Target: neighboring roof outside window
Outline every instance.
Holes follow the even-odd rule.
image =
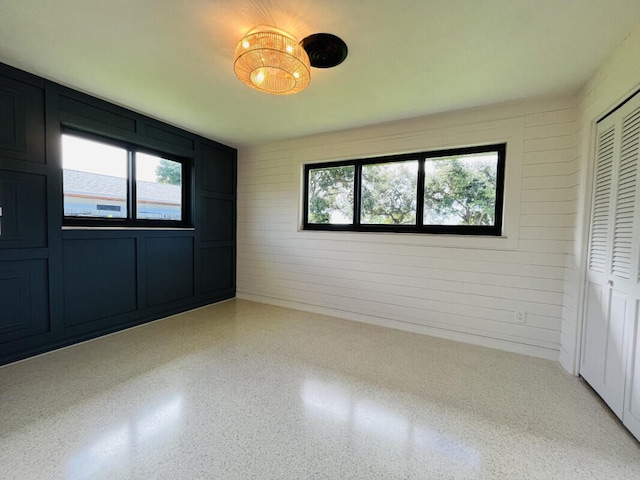
[[[64,195],[70,195],[88,197],[118,199],[127,200],[122,194],[123,188],[126,184],[126,179],[118,177],[65,169],[63,173]],[[181,204],[182,188],[178,185],[165,184],[143,181],[137,181],[137,197],[139,201],[158,203]]]

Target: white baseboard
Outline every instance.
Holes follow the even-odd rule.
[[[579,371],[577,363],[574,358],[573,355],[569,355],[565,350],[561,350],[559,357],[559,361],[562,366],[566,371],[572,375],[577,376],[579,375]]]
[[[236,298],[246,300],[304,311],[380,326],[432,336],[505,351],[525,355],[556,361],[559,361],[559,352],[556,350],[477,335],[410,323],[397,320],[350,312],[304,303],[241,292],[236,292]]]

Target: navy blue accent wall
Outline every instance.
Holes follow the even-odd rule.
[[[235,296],[237,153],[235,149],[5,65],[0,64],[0,265],[0,364],[6,363],[152,320]],[[62,161],[60,157],[60,135],[63,128],[76,129],[188,159],[192,168],[189,195],[190,208],[188,223],[194,228],[172,229],[131,229],[62,228]]]

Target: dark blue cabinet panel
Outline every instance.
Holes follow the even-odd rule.
[[[199,254],[197,258],[198,289],[203,298],[225,298],[235,295],[235,250],[236,228],[236,182],[237,170],[236,159],[237,152],[233,149],[210,142],[201,142],[200,153],[196,163],[198,169],[196,218],[198,227],[198,236]]]
[[[0,157],[37,163],[45,163],[44,92],[42,88],[4,76],[0,76]]]
[[[236,155],[234,150],[227,149],[204,143],[202,145],[202,165],[203,171],[200,179],[202,188],[206,190],[218,193],[231,195],[235,193],[235,187]]]
[[[47,246],[46,179],[45,175],[31,174],[5,170],[0,170],[0,207],[2,207],[2,217],[0,217],[0,248],[38,248]]]
[[[193,237],[187,238],[147,238],[146,243],[146,261],[145,265],[146,277],[146,302],[149,307],[187,298],[194,296],[194,259]]]
[[[202,289],[205,294],[228,289],[235,288],[234,268],[235,258],[233,247],[211,247],[211,248],[201,248],[201,267]]]
[[[48,332],[50,327],[48,297],[47,260],[34,260],[10,261],[0,262],[0,343],[27,337]]]
[[[230,200],[201,196],[200,199],[200,208],[201,216],[200,220],[201,230],[201,242],[226,241],[233,241],[235,233],[235,215],[234,202]]]
[[[144,133],[146,137],[162,144],[178,147],[191,151],[194,149],[194,141],[193,137],[188,137],[182,134],[177,133],[177,129],[173,129],[167,125],[156,122],[147,122],[144,126]]]
[[[67,240],[63,241],[64,323],[66,327],[82,325],[137,310],[137,297],[136,240],[130,238],[116,239],[89,239]]]
[[[133,115],[128,115],[124,113],[118,108],[104,104],[104,102],[94,101],[90,103],[79,99],[69,97],[65,95],[60,95],[60,120],[65,125],[79,128],[85,130],[99,132],[106,135],[112,134],[116,135],[136,133],[137,129],[137,123]]]

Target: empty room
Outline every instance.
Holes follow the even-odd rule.
[[[640,479],[640,2],[636,0],[327,0],[112,0],[0,1],[0,479]]]

